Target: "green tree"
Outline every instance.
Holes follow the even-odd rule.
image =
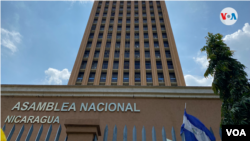
[[[207,69],[204,74],[205,77],[208,77],[210,75],[214,77],[212,84],[212,88],[215,94],[218,94],[223,103],[221,109],[221,125],[250,125],[250,84],[247,78],[247,74],[244,70],[245,66],[238,61],[232,57],[235,51],[231,51],[229,47],[222,40],[223,36],[221,34],[217,34],[213,35],[212,33],[208,33],[208,36],[204,38],[206,38],[206,45],[200,51],[206,51],[207,55],[207,59],[209,60],[209,64]]]

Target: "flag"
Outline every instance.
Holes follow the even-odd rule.
[[[1,130],[1,141],[6,141],[6,138],[4,133],[2,129]]]
[[[185,141],[215,141],[215,137],[214,136],[205,126],[200,120],[193,116],[186,113],[186,109],[185,108],[183,119],[183,123],[181,127],[181,134],[184,133],[185,137]]]

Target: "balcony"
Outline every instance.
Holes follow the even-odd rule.
[[[100,82],[106,82],[106,77],[102,77],[100,80]]]
[[[164,78],[160,78],[159,76],[158,81],[160,82],[164,82]]]
[[[152,78],[146,78],[147,83],[148,82],[152,82]]]

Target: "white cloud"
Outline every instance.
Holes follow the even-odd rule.
[[[65,0],[71,3],[72,4],[77,3],[75,2],[80,1],[78,2],[82,4],[87,3],[92,3],[96,0]]]
[[[22,37],[20,33],[18,32],[13,31],[11,32],[3,28],[1,28],[1,45],[2,45],[7,48],[11,50],[13,52],[15,52],[17,49],[17,44],[21,42],[21,37]]]
[[[202,69],[206,69],[207,68],[209,64],[206,56],[202,56],[198,55],[197,57],[193,57],[194,61],[202,66]]]
[[[213,82],[213,78],[211,77],[206,78],[204,77],[189,75],[190,74],[184,76],[185,80],[187,86],[211,86],[212,82]]]
[[[238,61],[239,61],[247,67],[247,69],[245,70],[248,74],[248,77],[250,77],[250,61],[249,63],[250,57],[249,58],[250,52],[250,27],[249,23],[245,23],[242,29],[240,29],[237,31],[231,34],[225,36],[225,38],[223,39],[225,42],[230,48],[230,49],[235,51],[234,58],[238,59]]]
[[[70,71],[69,73],[68,69],[63,69],[62,71],[52,68],[47,69],[49,70],[45,70],[46,78],[45,83],[48,84],[55,84],[60,85],[62,84],[64,80],[68,80],[70,76]]]

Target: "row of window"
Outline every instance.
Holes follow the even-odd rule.
[[[149,61],[145,61],[145,68],[147,69],[151,69],[151,62]],[[162,69],[162,65],[161,61],[156,61],[156,65],[157,69]],[[97,61],[93,61],[92,64],[91,69],[97,69],[97,65],[98,63]],[[119,65],[119,61],[114,61],[113,68],[114,69],[118,69]],[[81,65],[81,68],[79,69],[86,69],[87,61],[83,61]],[[172,61],[168,61],[167,63],[168,67],[168,69],[173,69],[173,66]],[[108,61],[104,61],[103,64],[102,69],[107,69],[108,67]],[[124,61],[124,69],[129,69],[129,61]],[[140,61],[135,61],[135,69],[140,69]]]
[[[130,52],[129,50],[125,50],[124,55],[125,58],[129,58],[130,56]],[[115,58],[119,58],[120,52],[119,50],[116,50],[114,56]],[[134,52],[135,58],[140,58],[140,53],[139,51],[136,51]],[[96,50],[94,54],[94,58],[98,58],[100,53],[101,52]],[[171,58],[171,56],[170,51],[165,51],[166,58]],[[109,56],[109,50],[105,50],[104,57],[104,58],[108,58]],[[90,51],[85,51],[83,58],[84,56],[84,58],[88,58],[89,56]],[[155,56],[156,58],[160,58],[161,56],[159,51],[155,51]],[[149,51],[145,51],[145,58],[150,58],[150,53]]]
[[[91,72],[89,76],[88,82],[94,82],[95,76],[95,72]],[[123,82],[129,82],[129,73],[125,72],[124,71],[123,78]],[[106,82],[106,77],[107,73],[105,72],[103,72],[101,73],[100,82]],[[141,80],[140,73],[135,73],[135,77],[133,78],[135,78],[134,82],[141,82]],[[148,82],[152,82],[152,74],[150,73],[146,73],[146,81]],[[114,72],[112,74],[112,82],[117,82],[118,73]],[[164,78],[163,73],[158,73],[158,81],[160,82],[164,82]],[[173,73],[169,73],[171,83],[172,82],[176,82],[175,74]],[[82,71],[81,73],[79,73],[77,80],[77,82],[82,82],[82,81],[84,74]]]

